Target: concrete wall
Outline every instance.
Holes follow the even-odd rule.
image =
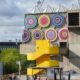
[[[78,71],[76,72],[80,72],[80,31],[70,31],[69,34],[69,58],[65,57],[63,57],[63,64],[62,62],[63,65],[62,66],[64,67],[64,71],[73,70]],[[20,45],[20,53],[23,54],[27,54],[29,52],[34,52],[35,50],[35,45],[27,44],[24,44]]]
[[[29,53],[35,52],[35,45],[29,44],[21,44],[20,47],[20,54],[25,54],[25,56],[28,52]]]
[[[65,57],[63,59],[64,70],[66,71],[69,70],[73,70],[79,72],[80,72],[80,31],[70,31],[69,36],[69,58]]]
[[[80,72],[80,30],[80,25],[76,27],[78,27],[79,27],[79,29],[76,29],[76,28],[74,25],[75,29],[74,30],[70,30],[69,35],[69,52],[68,55],[69,53],[68,57],[64,56],[63,59],[62,67],[64,68],[64,71],[73,70],[78,71],[76,72]],[[20,47],[20,53],[23,54],[30,52],[34,52],[35,50],[35,46],[33,45],[32,44],[30,41],[31,44],[22,44]],[[64,13],[64,17],[65,16],[67,20],[66,19],[66,24],[68,24],[68,16],[67,18],[68,14]],[[77,11],[67,11],[70,13],[75,12],[79,12],[80,10],[75,10]],[[79,16],[79,19],[80,20],[80,18]],[[80,15],[80,13],[78,14]],[[79,24],[80,22],[79,21]],[[72,27],[73,27],[73,26],[72,25]]]

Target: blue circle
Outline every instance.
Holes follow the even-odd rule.
[[[65,21],[65,20],[64,16],[63,16],[59,14],[55,14],[52,18],[52,25],[56,26],[54,27],[60,28],[64,25]]]

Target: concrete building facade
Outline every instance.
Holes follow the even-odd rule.
[[[71,10],[69,11],[68,11],[64,13],[62,13],[66,18],[66,26],[68,26],[69,34],[69,38],[67,42],[67,47],[65,48],[64,46],[63,50],[60,50],[60,54],[62,54],[63,60],[61,62],[61,67],[63,67],[64,71],[68,71],[72,70],[77,72],[80,73],[80,10]],[[29,52],[34,52],[35,50],[35,44],[33,44],[32,42],[28,44],[24,44],[26,43],[20,45],[20,53],[23,54],[27,54]],[[60,47],[60,42],[59,45]]]

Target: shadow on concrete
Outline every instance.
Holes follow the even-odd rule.
[[[71,27],[73,28],[69,27],[69,31],[74,33],[78,35],[80,35],[80,27]]]
[[[69,59],[69,62],[76,66],[76,67],[80,69],[80,56],[76,55],[73,51],[69,50],[69,55],[68,53],[65,57]]]

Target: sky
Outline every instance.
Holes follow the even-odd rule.
[[[32,11],[36,4],[36,2],[39,0],[0,0],[0,42],[3,41],[9,41],[10,40],[15,41],[17,39],[18,40],[22,40],[22,35],[24,28],[24,14],[29,13]],[[43,6],[45,9],[46,5],[47,4],[48,4],[53,7],[57,7],[55,6],[61,4],[64,5],[65,7],[69,7],[67,8],[71,7],[71,4],[75,2],[72,0],[45,0],[44,6]]]

